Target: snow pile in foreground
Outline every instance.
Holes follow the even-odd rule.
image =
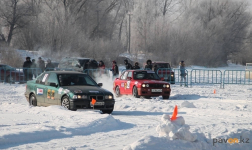
[[[191,108],[196,108],[194,104],[187,101],[184,101],[181,105],[181,109],[182,107]]]
[[[168,139],[179,139],[187,141],[191,141],[192,142],[196,141],[197,138],[196,135],[194,135],[189,131],[190,127],[184,123],[186,122],[182,116],[179,117],[178,116],[176,120],[172,121],[171,120],[169,115],[168,114],[164,114],[161,119],[163,122],[162,124],[157,126],[156,130],[159,134],[159,137],[165,137]]]
[[[124,146],[124,150],[151,150],[156,149],[163,150],[170,149],[193,150],[220,150],[224,149],[237,150],[241,149],[246,150],[251,150],[251,144],[249,140],[252,139],[252,131],[236,131],[239,133],[231,133],[226,136],[220,136],[215,138],[207,139],[203,133],[191,133],[189,130],[190,126],[185,124],[185,121],[183,117],[179,117],[175,120],[171,121],[170,116],[166,114],[164,114],[161,119],[162,123],[157,126],[156,130],[160,137],[150,136],[145,136],[141,138],[137,141],[125,147]],[[238,141],[233,141],[236,137]]]
[[[128,146],[125,147],[124,150],[133,150],[144,149],[148,150],[157,149],[179,149],[194,150],[198,150],[205,149],[208,145],[206,137],[202,134],[196,133],[192,134],[189,130],[190,129],[189,125],[186,125],[184,119],[181,115],[179,118],[178,116],[176,120],[171,120],[169,115],[165,114],[161,117],[162,124],[161,122],[161,124],[157,126],[156,131],[158,132],[159,136],[160,137],[148,136],[142,137],[141,139]]]

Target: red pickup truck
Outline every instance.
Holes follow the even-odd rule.
[[[164,78],[164,80],[172,84],[175,84],[175,77],[174,72],[171,68],[170,64],[168,62],[160,61],[153,61],[152,63],[154,70],[159,76],[159,77]]]

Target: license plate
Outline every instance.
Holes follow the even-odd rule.
[[[162,89],[153,89],[150,91],[155,92],[162,92]]]
[[[104,102],[97,102],[96,101],[95,106],[97,105],[101,106],[99,105],[104,105]],[[90,101],[90,105],[93,106],[93,105]]]

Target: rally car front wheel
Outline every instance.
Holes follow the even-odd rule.
[[[120,95],[120,89],[117,85],[115,91],[116,97],[119,97]]]
[[[133,89],[133,96],[136,98],[140,98],[139,94],[138,96],[138,91],[136,86],[134,86]]]
[[[29,98],[29,102],[30,106],[37,106],[37,100],[34,94],[31,94]]]
[[[61,105],[65,108],[68,108],[66,109],[75,111],[78,109],[71,109],[70,105],[70,101],[68,96],[64,96],[62,99]]]

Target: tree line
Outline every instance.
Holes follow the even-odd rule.
[[[66,56],[71,56],[90,57],[107,62],[111,61],[123,52],[129,52],[134,55],[141,54],[145,54],[146,59],[161,60],[169,62],[175,66],[183,59],[188,65],[198,65],[211,67],[226,66],[228,60],[242,64],[252,61],[251,41],[252,41],[251,23],[252,15],[250,9],[249,1],[245,0],[141,0],[52,0],[1,0],[0,3],[0,43],[1,49],[8,47],[37,51],[43,51],[45,55],[52,56],[56,59]]]

